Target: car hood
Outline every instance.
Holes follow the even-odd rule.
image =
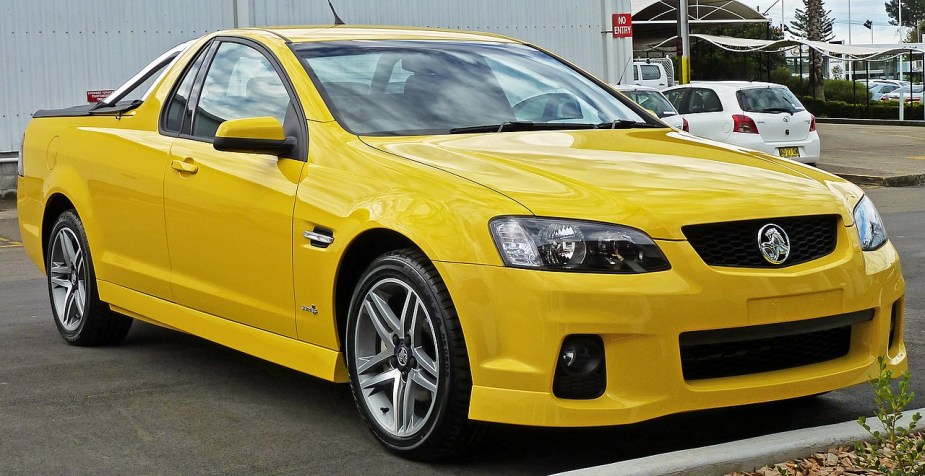
[[[536,215],[591,220],[622,224],[642,229],[655,238],[684,239],[680,227],[691,224],[798,215],[839,214],[847,224],[851,222],[849,209],[861,195],[841,179],[785,160],[663,129],[633,129],[625,130],[538,131],[416,137],[363,137],[364,142],[375,148],[434,167],[486,186],[522,204]]]

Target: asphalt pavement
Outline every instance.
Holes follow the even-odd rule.
[[[202,473],[247,474],[331,473],[336,474],[547,474],[621,462],[629,466],[644,464],[643,458],[682,462],[681,473],[695,473],[699,464],[716,455],[717,449],[735,461],[741,444],[753,448],[770,447],[775,433],[786,432],[786,440],[810,450],[812,445],[799,437],[813,433],[813,427],[843,423],[873,413],[873,398],[866,384],[837,391],[815,398],[673,415],[634,425],[584,429],[553,429],[490,425],[472,455],[442,464],[413,463],[387,454],[372,440],[358,418],[348,387],[324,382],[191,336],[137,322],[121,346],[91,349],[68,346],[58,336],[49,311],[45,280],[22,252],[12,201],[0,202],[0,474],[179,474]],[[918,393],[910,408],[925,408],[925,239],[925,187],[874,187],[865,189],[882,212],[891,238],[901,253],[907,285],[905,341],[909,350],[913,389]],[[824,153],[819,167],[853,167],[886,174],[925,162],[914,157],[925,152],[925,130],[819,124]]]
[[[879,125],[854,122],[846,124],[840,123],[821,122],[817,124],[817,130],[820,137],[821,151],[818,166],[824,170],[837,174],[856,183],[871,185],[890,186],[912,186],[925,184],[925,127],[919,126]]]

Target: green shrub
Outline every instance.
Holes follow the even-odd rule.
[[[789,87],[792,76],[788,68],[784,67],[778,67],[771,72],[770,78],[770,82],[778,84],[785,85]]]
[[[825,99],[828,101],[840,101],[848,103],[865,104],[870,95],[870,93],[863,84],[847,80],[826,80],[824,86]]]
[[[919,413],[913,414],[909,426],[905,427],[898,424],[905,408],[914,399],[914,394],[909,387],[910,374],[906,372],[899,377],[898,384],[894,387],[892,383],[892,371],[886,368],[885,358],[881,355],[878,359],[879,374],[871,378],[869,382],[873,390],[877,417],[883,427],[883,431],[870,429],[865,417],[859,417],[858,422],[874,439],[874,444],[856,443],[856,459],[858,465],[888,476],[902,476],[925,475],[925,440],[922,435],[915,434],[916,427],[922,417]]]
[[[898,102],[871,101],[870,103],[853,104],[842,101],[821,101],[810,96],[804,96],[799,98],[808,111],[818,117],[837,118],[881,119],[898,120]],[[925,108],[921,105],[910,105],[906,104],[904,112],[904,120],[924,120]]]

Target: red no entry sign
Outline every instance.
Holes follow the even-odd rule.
[[[612,18],[613,38],[623,38],[632,37],[632,15],[628,13],[623,14],[613,14]]]

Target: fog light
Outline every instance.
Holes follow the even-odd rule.
[[[603,351],[599,342],[590,337],[578,336],[569,338],[563,345],[560,357],[560,364],[563,370],[572,375],[580,376],[592,373],[599,368],[603,360]]]
[[[576,335],[565,338],[560,351],[553,383],[553,392],[558,398],[581,399],[589,399],[596,398],[602,395],[606,386],[606,379],[604,349],[601,337],[593,335]]]

